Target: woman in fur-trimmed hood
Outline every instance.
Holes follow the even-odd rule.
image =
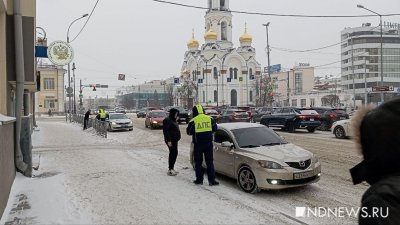
[[[383,104],[376,108],[369,107],[359,110],[352,119],[354,138],[363,156],[363,161],[350,170],[354,185],[365,181],[372,186],[364,193],[362,200],[362,205],[369,214],[359,213],[359,224],[400,224],[400,98],[396,98]],[[373,215],[373,211],[378,209],[380,210],[377,216],[368,216]]]

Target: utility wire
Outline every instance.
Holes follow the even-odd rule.
[[[291,49],[282,48],[270,46],[271,49],[275,49],[276,50],[285,52],[294,53],[298,52],[298,51]],[[328,52],[313,51],[309,53],[313,53],[318,54],[329,55],[341,55],[338,53]]]
[[[364,15],[341,15],[343,16],[337,15],[311,15],[291,14],[282,14],[266,13],[252,12],[242,11],[228,10],[228,12],[241,14],[256,15],[268,16],[287,17],[292,17],[313,18],[350,18],[371,17],[375,17],[378,15],[370,15],[372,14]],[[197,6],[178,3],[160,0],[152,0],[155,2],[166,4],[174,5],[183,7],[199,9],[207,10],[210,8]],[[400,14],[382,14],[381,16],[389,17],[392,16],[400,16]]]
[[[320,50],[332,47],[339,45],[343,43],[345,43],[349,40],[346,40],[333,44],[326,46],[321,47],[313,49],[301,50],[297,50],[285,48],[273,47],[269,47],[271,48],[282,51],[291,52],[301,52],[299,53],[306,52],[311,52]],[[372,29],[365,31],[367,32],[371,31],[381,26],[377,26],[375,27],[370,28]]]
[[[71,42],[70,40],[70,44],[72,42],[79,36],[86,26],[92,15],[98,4],[99,0],[97,0],[93,8],[86,21],[85,22],[85,23],[79,32],[72,40]]]

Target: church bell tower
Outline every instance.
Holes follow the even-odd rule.
[[[222,48],[228,48],[233,47],[232,38],[232,15],[229,9],[229,0],[208,0],[208,10],[205,16],[205,33],[211,30],[217,33],[217,43],[221,45]]]

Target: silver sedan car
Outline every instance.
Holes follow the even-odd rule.
[[[246,123],[227,123],[225,124],[219,124],[214,139],[214,164],[216,172],[236,179],[239,187],[244,191],[250,193],[254,193],[262,189],[280,189],[303,186],[319,181],[321,174],[321,165],[316,156],[312,153],[304,149],[286,141],[271,129],[260,124]],[[194,166],[193,152],[193,145],[190,152],[191,165]]]
[[[133,129],[133,124],[131,120],[123,113],[109,113],[108,117],[108,131],[123,130],[127,130],[132,131]]]

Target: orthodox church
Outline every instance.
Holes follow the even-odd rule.
[[[208,0],[208,9],[205,16],[205,33],[204,38],[205,42],[200,46],[199,42],[195,39],[194,32],[192,34],[192,39],[187,42],[188,49],[185,53],[182,69],[182,76],[183,83],[193,84],[186,94],[191,95],[192,102],[198,102],[204,105],[223,106],[221,105],[240,106],[255,105],[259,95],[258,91],[259,79],[256,78],[261,76],[261,66],[256,59],[256,52],[252,45],[252,37],[247,30],[247,24],[244,28],[244,34],[239,38],[240,42],[240,47],[234,48],[232,41],[232,15],[229,9],[229,0]],[[188,101],[188,105],[191,105]]]

